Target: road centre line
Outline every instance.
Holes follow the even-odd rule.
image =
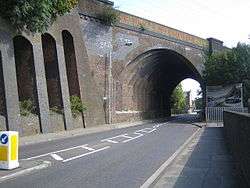
[[[87,153],[77,156],[67,159],[66,159],[62,161],[63,163],[71,161],[77,159],[81,158],[85,156],[99,152],[110,148],[112,146],[106,146],[106,147],[93,151]]]
[[[68,151],[73,149],[82,148],[83,146],[87,146],[89,144],[84,144],[86,145],[81,145],[65,149],[61,150],[59,150],[52,152],[47,153],[40,155],[36,155],[38,156],[31,157],[24,159],[21,160],[28,160],[35,159],[46,156],[53,154],[60,153],[61,152]]]

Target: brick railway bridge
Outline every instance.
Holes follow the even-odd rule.
[[[113,6],[113,2],[102,0],[80,0],[78,7],[68,14],[59,18],[46,33],[31,35],[26,33],[16,34],[8,23],[0,19],[0,130],[18,130],[23,135],[52,132],[109,123],[170,116],[170,96],[173,90],[183,79],[191,78],[196,80],[202,84],[201,76],[203,68],[204,52],[209,50],[210,52],[223,49],[223,42],[212,38],[205,39],[147,20],[122,12],[120,12],[120,22],[111,27],[100,23],[96,16],[104,11],[106,7]],[[88,108],[81,116],[73,117],[71,112],[70,99],[74,95],[79,96]],[[34,104],[33,113],[25,116],[20,115],[20,104],[25,105],[23,101],[31,100]],[[57,109],[61,113],[54,113]]]

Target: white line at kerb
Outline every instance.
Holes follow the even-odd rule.
[[[88,155],[102,151],[107,149],[111,147],[110,146],[106,146],[106,147],[93,151],[87,153],[77,156],[67,159],[62,161],[63,163],[71,161],[77,159],[81,158]]]

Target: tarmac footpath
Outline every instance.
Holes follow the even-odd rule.
[[[217,125],[213,126],[208,124],[207,127],[204,127],[183,150],[173,161],[170,165],[165,168],[161,175],[157,177],[149,187],[160,188],[214,188],[233,188],[240,187],[237,184],[237,175],[233,159],[226,146],[223,133],[223,127]]]

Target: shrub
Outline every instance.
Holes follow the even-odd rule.
[[[82,102],[80,98],[81,97],[76,96],[72,95],[74,96],[70,96],[71,108],[71,112],[72,110],[73,117],[75,117],[87,110],[87,108]]]
[[[32,113],[35,113],[35,106],[32,100],[31,99],[27,99],[27,100],[20,101],[20,106],[19,104],[20,108],[20,114],[23,116],[27,116]]]
[[[107,9],[106,7],[102,13],[97,15],[97,18],[100,19],[101,22],[106,25],[112,25],[116,24],[119,20],[119,12],[117,11],[112,7],[108,7]]]

